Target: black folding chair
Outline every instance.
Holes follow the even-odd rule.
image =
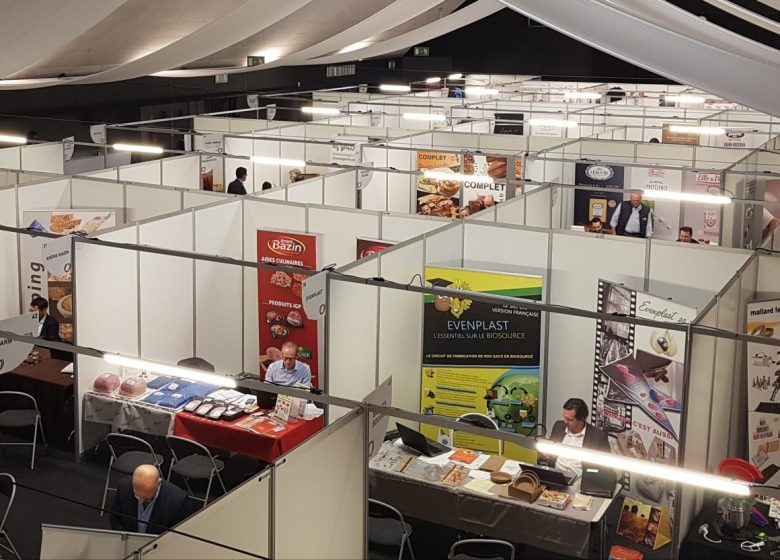
[[[100,517],[103,517],[108,490],[117,490],[109,486],[111,473],[115,472],[125,475],[132,475],[138,466],[146,464],[156,465],[160,470],[164,460],[163,456],[154,452],[152,445],[140,438],[126,434],[112,433],[106,436],[105,441],[111,454],[102,501]]]
[[[172,458],[167,478],[170,482],[172,472],[182,476],[190,496],[195,499],[203,501],[203,508],[207,504],[213,480],[215,476],[222,487],[223,494],[227,493],[226,488],[221,478],[220,472],[224,469],[224,462],[213,456],[206,447],[189,439],[168,435],[166,441],[171,452]],[[195,496],[189,484],[190,479],[208,480],[204,499]]]
[[[0,445],[11,446],[32,446],[30,470],[34,470],[35,454],[39,429],[43,444],[47,446],[40,415],[35,398],[27,393],[12,391],[1,391],[0,396],[0,429],[14,429],[28,427],[33,427],[33,437],[32,442],[4,442]]]

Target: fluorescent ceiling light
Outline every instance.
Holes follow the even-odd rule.
[[[599,99],[602,97],[600,93],[592,92],[567,91],[566,91],[564,93],[564,97],[570,99]]]
[[[13,135],[0,134],[0,142],[6,143],[21,144],[27,144],[27,138],[23,136]]]
[[[446,117],[444,114],[424,113],[403,113],[403,118],[408,120],[425,121],[433,121],[442,122],[446,121]]]
[[[644,190],[643,195],[645,198],[659,200],[669,200],[724,205],[732,203],[731,197],[720,195],[677,192],[649,190]]]
[[[484,175],[468,175],[451,172],[430,170],[427,170],[422,174],[427,178],[439,180],[460,181],[468,181],[478,183],[492,184],[494,181],[492,177]]]
[[[369,43],[361,41],[362,42],[357,42],[349,45],[345,47],[338,51],[338,54],[342,54],[347,53],[365,48],[365,47],[369,46]]]
[[[453,80],[458,80],[463,78],[463,74],[461,73],[453,73],[455,74],[450,74],[448,77],[448,79]]]
[[[121,151],[125,151],[145,153],[159,154],[163,154],[163,149],[157,146],[139,145],[119,143],[112,145],[114,150]]]
[[[500,92],[497,89],[481,87],[479,85],[474,87],[466,87],[464,92],[468,95],[496,95]]]
[[[537,450],[541,453],[577,460],[587,463],[608,467],[616,470],[645,475],[667,481],[672,481],[708,489],[717,492],[742,496],[747,496],[751,494],[750,487],[747,483],[727,478],[670,466],[649,461],[641,460],[555,443],[545,440],[539,440],[537,444]]]
[[[318,107],[306,106],[301,108],[302,112],[310,114],[336,115],[340,114],[341,112],[338,108],[324,107]]]
[[[689,126],[687,125],[669,125],[669,131],[677,133],[686,133],[710,135],[724,135],[726,132],[724,128],[720,127]]]
[[[439,77],[430,77],[425,80],[425,83],[430,84],[435,83],[439,83],[441,80],[441,78]]]
[[[110,364],[140,370],[144,370],[163,375],[167,375],[217,385],[224,387],[234,388],[238,385],[233,378],[204,371],[191,368],[176,366],[113,354],[108,353],[103,355],[103,359]]]
[[[387,92],[408,93],[411,91],[411,87],[407,85],[386,84],[382,84],[379,86],[381,91]]]
[[[303,167],[307,164],[305,161],[301,160],[278,158],[262,156],[253,156],[249,159],[255,163],[286,166],[295,167]]]
[[[264,51],[254,53],[252,56],[259,56],[264,57],[266,64],[273,62],[277,60],[281,57],[282,49],[269,49]]]
[[[665,96],[665,101],[684,103],[700,104],[705,102],[705,98],[700,96],[686,95],[669,95]]]
[[[571,128],[576,127],[578,123],[575,121],[568,120],[546,119],[537,119],[533,118],[526,121],[532,126],[564,128]]]

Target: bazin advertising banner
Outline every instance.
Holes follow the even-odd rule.
[[[258,271],[259,347],[260,351],[261,377],[265,378],[265,372],[271,363],[281,359],[281,346],[289,340],[299,344],[298,359],[310,366],[312,374],[312,385],[318,388],[318,322],[304,316],[302,301],[302,282],[310,276],[302,273],[290,273],[261,267]],[[259,263],[301,268],[317,271],[317,236],[290,232],[257,230],[257,258]]]
[[[13,370],[20,365],[33,349],[33,345],[28,343],[0,337],[0,374],[8,372]],[[10,332],[21,335],[33,337],[37,336],[38,320],[38,312],[29,312],[16,317],[10,318],[0,321],[0,330]]]
[[[719,204],[683,203],[683,225],[690,226],[693,230],[693,238],[707,243],[720,244],[720,232],[722,208]],[[705,171],[683,170],[682,191],[686,193],[703,194],[720,194],[721,184],[721,173],[717,171]]]
[[[608,434],[613,453],[668,465],[676,465],[678,460],[680,421],[683,405],[685,337],[682,332],[601,320],[597,320],[597,327],[591,423]],[[615,314],[685,325],[695,317],[696,310],[655,296],[606,281],[600,281],[598,291],[598,312]],[[629,494],[673,511],[676,503],[675,485],[659,479],[635,475],[623,482]]]
[[[458,216],[460,191],[460,181],[452,180],[428,178],[420,174],[417,181],[417,212],[426,215],[454,218]],[[457,174],[461,172],[461,156],[457,154],[428,151],[417,151],[417,169],[421,171],[429,170],[444,174]]]
[[[682,171],[677,169],[667,169],[655,167],[631,167],[630,172],[630,183],[631,189],[653,191],[680,192],[682,187]],[[644,199],[643,204],[648,205],[653,211],[653,238],[673,241],[677,241],[680,224],[681,202],[671,200],[650,200]]]
[[[367,238],[356,238],[356,257],[358,260],[378,253],[389,247],[393,246],[395,242],[384,241]]]
[[[780,406],[780,355],[776,347],[750,342],[747,346],[747,402],[748,458],[764,475],[766,484],[777,485],[780,481]],[[780,299],[747,303],[747,331],[750,335],[780,340]]]
[[[532,427],[538,420],[541,323],[540,312],[475,301],[465,298],[426,295],[424,304],[423,363],[421,390],[421,410],[423,414],[456,418],[468,413],[479,413],[490,418],[503,430],[514,431]],[[426,266],[425,275],[426,283],[435,286],[537,300],[542,298],[542,277]],[[458,446],[497,452],[497,441],[457,432],[455,442]],[[423,426],[422,432],[433,439],[441,439],[447,436],[434,426]],[[515,446],[506,446],[505,455],[528,459],[532,458]]]
[[[613,214],[618,205],[623,201],[623,193],[613,189],[624,189],[624,167],[599,163],[576,163],[575,170],[575,185],[610,187],[614,190],[575,190],[574,224],[584,226],[589,224],[592,218],[597,217],[608,227]]]

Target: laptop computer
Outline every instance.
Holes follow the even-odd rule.
[[[411,429],[398,422],[396,425],[402,440],[403,444],[415,450],[428,457],[433,457],[450,451],[452,449],[428,438],[421,433]]]
[[[605,467],[589,466],[583,467],[580,492],[587,495],[606,498],[612,498],[617,484],[617,476],[614,470]]]
[[[538,475],[541,482],[549,485],[561,487],[567,487],[573,484],[577,478],[576,474],[567,472],[551,467],[541,465],[519,462],[523,471],[529,470],[534,472]]]

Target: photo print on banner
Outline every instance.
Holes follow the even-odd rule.
[[[609,222],[618,205],[623,201],[624,175],[624,167],[597,163],[575,163],[575,185],[582,186],[605,187],[605,190],[587,190],[579,189],[575,190],[574,217],[574,225],[588,226],[592,218],[599,217],[605,227],[609,227]]]
[[[680,418],[682,409],[685,333],[598,319],[597,326],[591,423],[608,434],[613,453],[668,465],[676,465],[678,461]],[[614,283],[600,280],[598,291],[598,309],[600,313],[642,318],[681,324],[688,323],[695,315],[696,310]],[[639,475],[623,479],[628,494],[667,508],[673,520],[677,493],[674,484],[655,478]]]

